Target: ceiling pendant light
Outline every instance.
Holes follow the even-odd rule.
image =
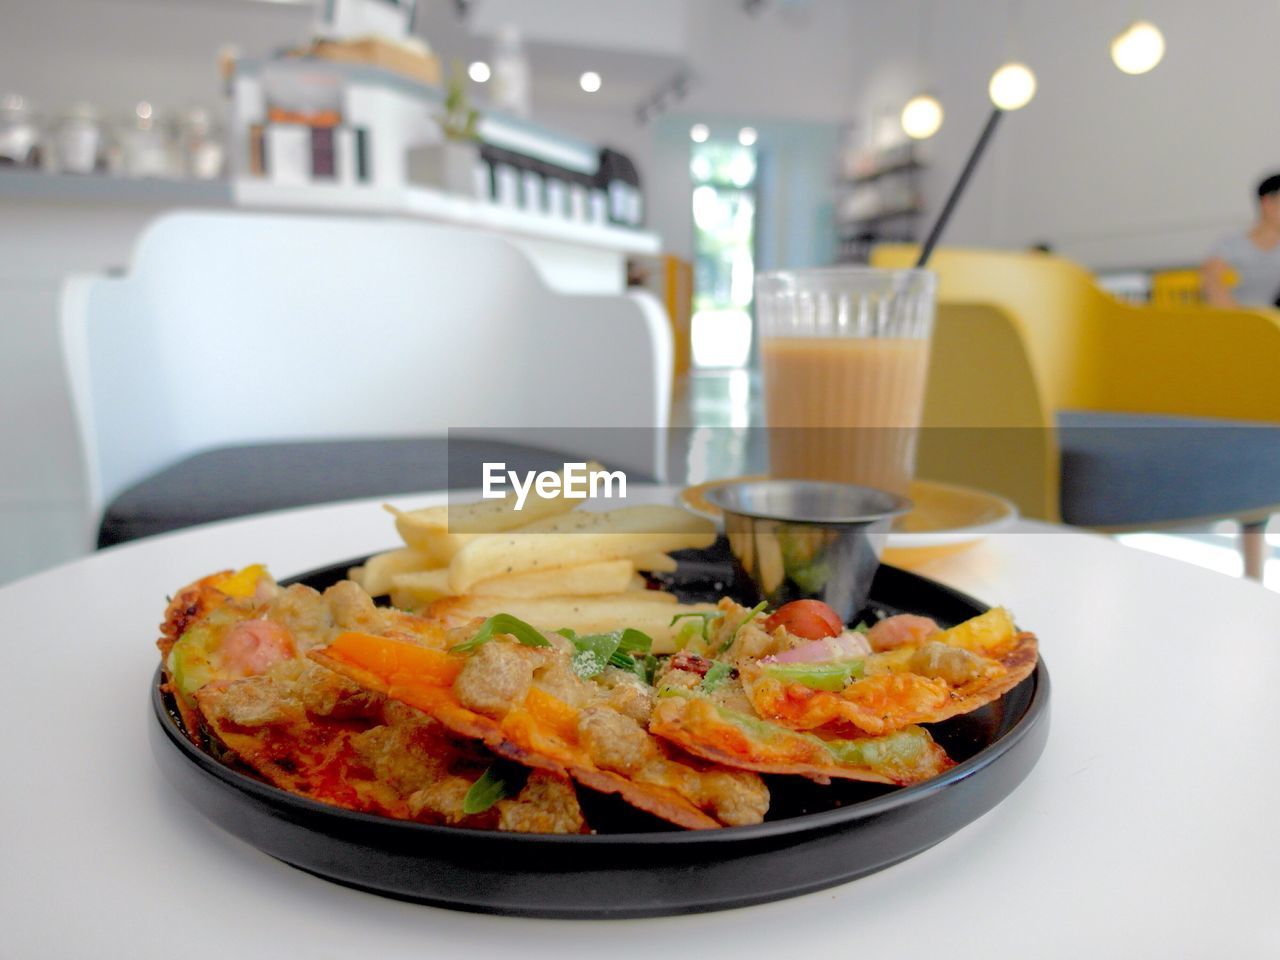
[[[1128,26],[1112,40],[1110,51],[1114,63],[1123,73],[1131,75],[1140,75],[1148,72],[1156,67],[1162,59],[1165,51],[1165,40],[1160,30],[1153,24],[1147,21],[1136,21]]]
[[[1028,66],[1019,62],[1010,62],[1001,66],[993,73],[989,85],[989,96],[995,106],[1004,111],[1016,110],[1025,106],[1034,98],[1037,87],[1035,75]]]
[[[901,127],[908,137],[917,140],[927,139],[935,135],[941,127],[944,117],[944,111],[937,98],[929,94],[921,93],[910,99],[903,108],[900,117]]]

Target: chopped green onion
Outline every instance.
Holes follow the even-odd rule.
[[[529,624],[509,614],[499,613],[485,620],[477,632],[471,639],[450,648],[449,653],[470,653],[477,649],[498,634],[510,635],[523,645],[534,647],[547,647],[551,644],[538,630]]]
[[[637,677],[643,679],[643,669],[641,666],[641,661],[636,659],[633,655],[626,653],[619,649],[610,656],[608,661],[608,665],[624,671],[636,674]]]
[[[581,678],[586,679],[601,673],[619,647],[619,635],[614,633],[579,636],[570,638],[576,649],[571,661],[574,672]]]
[[[841,691],[851,680],[863,678],[864,674],[864,661],[860,659],[854,660],[816,663],[770,664],[764,665],[764,675],[784,683],[798,684],[815,689],[830,691]]]
[[[711,624],[725,617],[723,611],[679,613],[673,616],[669,625],[674,626],[679,620],[687,618],[691,619],[701,619],[701,636],[705,644],[709,645],[711,641],[709,632]]]
[[[635,672],[635,667],[637,663],[636,658],[618,648],[608,657],[607,665],[630,672]]]
[[[625,652],[647,654],[651,652],[653,644],[652,638],[643,632],[633,628],[625,628],[621,634],[619,649]]]
[[[871,630],[865,621],[861,621],[852,629],[857,633],[863,635],[867,635]]]
[[[699,632],[698,624],[690,621],[683,624],[678,631],[674,641],[674,647],[677,652],[686,649],[689,643]]]
[[[647,634],[633,628],[625,628],[621,633],[618,647],[609,658],[609,665],[635,674],[643,682],[650,683],[652,675],[656,668],[656,660],[650,652],[654,641]]]
[[[516,795],[523,786],[523,769],[514,764],[498,762],[491,765],[484,772],[472,785],[464,797],[462,808],[464,814],[472,815],[485,812],[500,800]]]
[[[576,649],[572,662],[573,669],[578,676],[585,679],[598,675],[609,665],[632,673],[642,680],[648,682],[649,671],[647,663],[637,659],[636,654],[643,658],[648,657],[653,644],[652,638],[640,631],[630,627],[620,631],[582,636],[569,629],[564,629],[557,632],[571,641]]]

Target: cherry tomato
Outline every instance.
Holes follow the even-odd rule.
[[[765,626],[770,632],[782,625],[793,636],[814,640],[839,635],[845,627],[837,613],[827,604],[818,600],[804,599],[787,603],[765,620]]]

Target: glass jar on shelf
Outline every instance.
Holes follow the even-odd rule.
[[[203,108],[196,107],[184,111],[179,118],[178,137],[178,149],[181,160],[182,172],[186,177],[199,180],[212,180],[222,176],[225,162],[225,145],[209,111]]]
[[[173,142],[168,129],[149,102],[141,101],[136,105],[133,117],[120,131],[123,171],[124,175],[134,178],[168,178],[180,175],[180,166],[177,162]]]
[[[39,147],[40,133],[37,121],[29,105],[22,95],[11,93],[0,97],[0,166],[33,167],[38,165],[40,152]]]
[[[100,166],[103,137],[97,109],[91,103],[81,102],[74,105],[62,118],[52,131],[53,168],[60,172],[84,175],[96,172]]]

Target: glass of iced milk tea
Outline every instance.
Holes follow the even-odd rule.
[[[756,293],[772,476],[861,484],[905,495],[914,473],[917,434],[922,417],[935,299],[935,276],[928,271],[840,267],[764,273],[757,278]]]

